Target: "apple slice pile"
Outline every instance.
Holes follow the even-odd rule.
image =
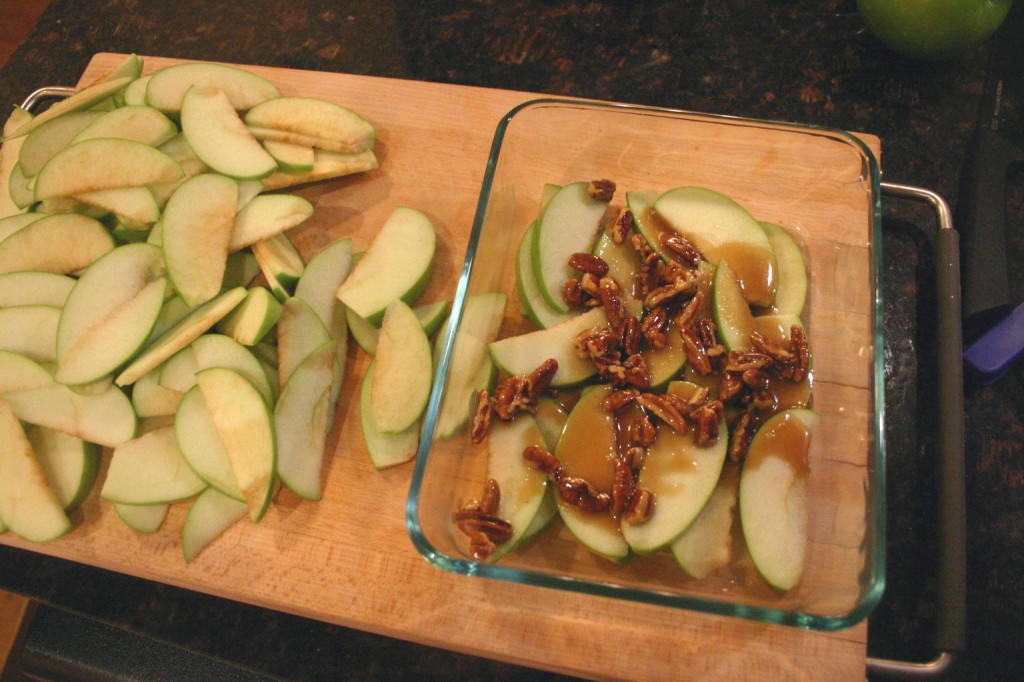
[[[806,543],[806,485],[809,442],[817,417],[808,407],[811,399],[810,353],[801,317],[807,292],[807,267],[799,244],[783,227],[758,221],[733,199],[704,187],[677,187],[664,192],[628,191],[624,209],[609,209],[615,185],[601,181],[544,186],[539,215],[522,236],[516,259],[516,289],[522,312],[538,329],[490,342],[487,349],[502,374],[493,395],[480,395],[473,440],[486,441],[490,459],[488,493],[455,513],[454,523],[467,535],[471,555],[492,561],[524,543],[557,514],[574,537],[594,553],[614,561],[669,551],[686,573],[699,580],[733,561],[735,534],[742,532],[750,557],[768,584],[782,591],[792,588],[802,576]],[[558,389],[561,417],[546,416],[536,385]],[[549,426],[546,438],[536,424],[543,418]],[[741,528],[733,528],[738,505]]]
[[[363,426],[375,465],[390,466],[413,456],[434,368],[429,336],[448,312],[445,302],[409,309],[430,279],[437,235],[423,212],[398,207],[364,254],[354,254],[351,238],[333,242],[305,261],[287,235],[314,212],[304,197],[265,191],[376,168],[374,128],[362,117],[330,101],[281,95],[273,84],[248,71],[216,64],[184,63],[141,77],[142,61],[133,56],[103,78],[36,116],[16,108],[6,123],[0,154],[0,485],[0,527],[32,541],[50,541],[71,529],[67,515],[94,486],[101,446],[112,451],[99,494],[133,530],[152,532],[161,525],[171,503],[194,499],[183,528],[183,551],[189,562],[226,528],[245,516],[257,523],[269,509],[278,481],[305,500],[321,498],[324,445],[333,425],[344,373],[349,323],[361,344],[377,355],[362,392]]]

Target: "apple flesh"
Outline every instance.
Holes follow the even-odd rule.
[[[376,369],[371,391],[371,406],[374,422],[380,430],[386,433],[395,433],[403,431],[413,425],[420,417],[425,409],[433,378],[433,363],[430,343],[418,319],[409,306],[400,300],[396,300],[387,306],[381,328],[375,361]]]
[[[0,274],[0,308],[13,306],[36,305],[63,307],[76,280],[70,277],[54,273],[39,271],[22,271]]]
[[[173,502],[195,496],[206,487],[206,483],[196,475],[184,460],[178,448],[173,427],[163,427],[147,433],[115,447],[100,494],[103,499],[124,504],[160,504]]]
[[[34,192],[37,201],[55,197],[69,197],[92,191],[174,182],[183,177],[183,170],[174,160],[154,147],[132,140],[112,138],[96,138],[77,143],[66,148],[58,153],[45,164],[36,177]],[[117,159],[118,163],[110,164],[109,159]]]
[[[23,271],[44,271],[62,274],[72,274],[84,269],[115,247],[115,243],[109,232],[96,220],[79,214],[61,214],[47,216],[31,222],[0,242],[0,273]],[[60,249],[51,248],[53,244],[62,244]]]
[[[150,75],[146,89],[146,103],[168,114],[175,114],[181,111],[186,93],[193,86],[216,88],[224,92],[233,110],[245,111],[264,101],[279,96],[278,88],[268,80],[246,70],[226,65],[201,62],[189,62],[161,68]]]
[[[246,504],[233,499],[211,487],[199,495],[190,509],[182,529],[182,550],[186,562],[192,562],[199,553],[225,532],[230,527],[245,517],[247,512]]]
[[[174,428],[178,446],[184,459],[197,475],[213,488],[234,499],[244,503],[245,497],[235,477],[228,455],[221,442],[209,411],[198,386],[194,386],[181,399],[175,413]]]
[[[256,134],[263,139],[300,144],[341,153],[359,153],[374,146],[375,134],[373,126],[359,115],[332,102],[316,98],[296,97],[280,97],[263,102],[248,111],[245,118],[246,125],[256,129]]]
[[[170,504],[132,505],[114,502],[112,505],[118,517],[133,530],[142,533],[155,533],[162,524],[170,507]]]
[[[420,424],[416,423],[401,432],[395,433],[385,433],[378,428],[374,420],[371,402],[371,390],[375,368],[373,360],[367,367],[360,387],[359,404],[362,435],[372,462],[378,470],[398,465],[413,459],[416,455],[420,436]]]
[[[198,158],[211,169],[230,177],[240,179],[258,179],[268,175],[278,168],[273,158],[251,134],[238,116],[227,95],[220,88],[195,86],[186,91],[181,106],[181,124],[184,135]]]

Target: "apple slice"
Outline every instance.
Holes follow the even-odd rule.
[[[739,485],[739,507],[743,532],[752,560],[760,573],[770,585],[779,590],[789,590],[798,583],[803,573],[807,546],[807,514],[806,487],[809,468],[808,457],[812,435],[819,418],[814,412],[804,409],[792,409],[777,413],[764,423],[755,434],[744,460]]]
[[[528,536],[527,532],[543,506],[548,487],[547,475],[529,466],[523,456],[523,451],[530,445],[545,446],[545,440],[535,420],[530,415],[523,415],[509,422],[499,421],[492,423],[487,441],[488,455],[488,478],[497,482],[500,493],[496,516],[511,522],[513,531],[510,539],[498,545],[488,558],[489,561],[496,561],[509,552],[519,547]]]
[[[78,133],[69,144],[96,138],[120,138],[134,140],[157,148],[178,134],[177,126],[166,116],[155,108],[144,106],[124,106],[103,114]]]
[[[568,259],[574,253],[592,251],[608,202],[591,197],[588,182],[575,182],[564,186],[552,197],[540,218],[536,230],[532,254],[536,278],[542,295],[556,311],[568,312],[569,308],[563,296],[565,282],[569,279],[578,277],[579,273],[568,266]]]
[[[117,515],[124,523],[137,532],[146,533],[156,532],[162,524],[170,507],[170,504],[134,505],[123,504],[114,502],[112,505]]]
[[[246,516],[247,508],[246,504],[233,499],[212,488],[210,488],[199,495],[190,509],[182,528],[182,549],[186,562],[191,562],[204,549],[233,525]]]
[[[40,305],[27,305],[4,308],[0,308],[0,349],[20,354],[40,363],[52,363],[57,359],[56,340],[61,310],[55,307]]]
[[[194,386],[182,397],[175,415],[174,427],[178,445],[184,459],[197,475],[213,488],[234,499],[244,503],[245,497],[236,479],[228,455],[221,442],[212,418],[198,386]]]
[[[286,142],[264,139],[262,143],[264,148],[274,159],[280,170],[291,173],[304,173],[311,172],[314,166],[315,152],[314,147]]]
[[[223,90],[234,110],[245,111],[264,101],[279,96],[279,91],[273,83],[251,72],[227,65],[203,62],[189,62],[159,69],[151,75],[146,92],[146,103],[168,114],[173,114],[181,111],[186,93],[193,86],[211,87]]]
[[[46,542],[65,534],[71,527],[62,505],[49,485],[30,443],[12,409],[4,400],[0,398],[0,516],[8,530],[29,541]]]
[[[379,168],[379,161],[371,148],[355,154],[332,152],[320,149],[314,149],[314,158],[313,167],[311,171],[301,173],[289,172],[282,169],[275,172],[263,179],[264,187],[266,191],[346,176]]]
[[[50,486],[65,511],[69,513],[75,510],[88,495],[96,479],[100,456],[99,447],[76,437],[43,427],[33,426],[25,431]]]
[[[72,290],[62,311],[56,337],[57,362],[56,381],[73,385],[89,383],[111,374],[137,354],[147,341],[155,324],[165,297],[166,281],[163,277],[163,262],[160,249],[148,244],[138,243],[118,247],[98,260],[85,271]]]
[[[436,424],[436,431],[439,438],[450,438],[461,430],[469,420],[478,392],[482,389],[491,387],[495,372],[495,365],[488,352],[488,344],[497,337],[507,303],[507,296],[502,292],[484,292],[466,296],[457,333],[454,339],[445,381],[445,389]],[[435,345],[437,371],[441,371],[440,355],[448,341],[451,325],[450,319]]]
[[[277,323],[283,311],[282,305],[271,293],[268,289],[261,287],[250,288],[245,300],[217,325],[217,330],[246,346],[253,346],[263,339]]]
[[[650,446],[637,479],[637,486],[652,492],[654,499],[654,511],[645,522],[638,524],[622,523],[623,536],[634,551],[643,554],[651,554],[669,545],[683,533],[700,513],[714,490],[719,479],[728,449],[728,432],[724,415],[719,425],[719,436],[713,444],[703,447],[697,446],[692,433],[677,433],[664,425],[659,427],[656,441]],[[667,392],[686,401],[698,387],[694,384],[673,381],[668,387]]]
[[[115,382],[118,386],[130,385],[196,339],[223,318],[246,297],[246,290],[243,286],[228,290],[193,310],[157,338],[116,377]]]
[[[183,133],[179,133],[158,148],[178,163],[183,172],[183,179],[211,171],[210,168],[198,158]],[[156,186],[162,189],[156,193],[162,196],[172,194],[174,188],[179,182]]]
[[[314,351],[330,340],[329,332],[317,313],[302,299],[293,297],[285,301],[277,329],[279,388],[283,389],[297,367]]]
[[[714,571],[727,565],[732,557],[733,536],[731,532],[737,500],[738,467],[726,465],[715,489],[697,518],[671,546],[673,556],[686,573],[697,579],[702,579]]]
[[[97,138],[73,144],[58,153],[45,164],[36,177],[34,191],[36,201],[54,197],[69,197],[92,191],[173,182],[184,176],[180,166],[166,154],[148,145],[132,140],[112,138]],[[110,159],[117,159],[117,164],[111,164]]]
[[[225,92],[215,87],[194,86],[187,91],[183,99],[181,109],[181,124],[184,135],[198,158],[215,171],[234,178],[243,179],[257,179],[267,176],[278,168],[275,160],[250,133],[238,116]]]
[[[204,334],[196,339],[187,347],[179,351],[164,364],[160,378],[160,384],[164,387],[183,393],[191,389],[196,384],[196,375],[203,370],[214,367],[229,368],[239,373],[253,384],[267,401],[271,400],[272,392],[263,370],[255,356],[246,348],[228,336],[217,334]]]
[[[3,140],[0,144],[0,218],[17,214],[24,204],[12,196],[11,189],[12,174],[19,165],[20,152],[26,138],[22,137],[11,140]],[[20,107],[15,107],[3,125],[3,136],[5,137],[15,129],[32,119],[32,114]]]
[[[23,213],[17,213],[0,219],[0,242],[29,224],[47,216],[47,214],[38,212],[27,212]]]
[[[134,54],[130,54],[115,67],[101,76],[95,79],[91,85],[108,82],[125,77],[136,79],[140,77],[144,63],[143,59]]]
[[[762,221],[761,225],[768,237],[776,257],[778,268],[778,284],[775,298],[770,311],[775,314],[787,314],[799,316],[803,310],[808,288],[808,276],[806,263],[800,246],[794,237],[779,225]]]
[[[7,393],[48,387],[54,383],[52,375],[46,369],[36,362],[20,354],[0,349],[0,395]]]
[[[94,219],[79,214],[62,214],[47,216],[32,222],[0,242],[0,273],[30,270],[39,270],[61,274],[71,274],[82,270],[115,247],[115,242],[103,225]],[[53,244],[60,244],[62,248],[54,249]]]
[[[614,415],[603,408],[601,403],[612,390],[607,384],[585,388],[579,400],[568,416],[563,433],[553,454],[559,461],[567,476],[587,480],[598,492],[610,494],[613,485],[614,471],[613,461],[618,455],[616,440],[617,427]],[[630,549],[616,518],[608,511],[598,512],[586,512],[566,502],[561,496],[556,496],[559,513],[566,526],[581,543],[594,553],[614,561],[622,561],[628,557]]]
[[[544,329],[562,323],[575,315],[574,311],[562,311],[552,306],[542,292],[538,283],[533,263],[532,252],[537,223],[535,220],[524,233],[517,250],[515,264],[517,293],[525,316],[539,328]]]
[[[100,82],[82,89],[70,96],[53,104],[49,108],[9,133],[5,130],[5,139],[20,137],[29,133],[49,121],[67,113],[85,110],[124,89],[133,79],[129,75],[108,81]]]
[[[6,186],[10,199],[18,209],[27,210],[31,205],[35,203],[34,191],[30,181],[24,174],[20,165],[16,163],[11,170],[9,180]],[[15,142],[11,140],[11,145]]]
[[[642,300],[633,293],[640,290],[637,284],[641,268],[640,255],[628,240],[620,244],[616,244],[608,232],[604,231],[596,242],[593,253],[609,265],[608,276],[613,278],[619,283],[623,293],[623,304],[627,312],[637,318],[641,317],[643,312]]]
[[[413,425],[420,417],[425,409],[433,378],[433,363],[430,343],[418,319],[406,303],[396,300],[387,307],[381,328],[377,352],[375,356],[376,369],[371,391],[371,406],[374,422],[380,430],[386,433],[395,433],[403,431]]]
[[[361,318],[352,311],[347,308],[345,312],[348,322],[348,326],[353,338],[362,349],[369,355],[374,355],[376,352],[380,329]],[[444,301],[420,305],[412,309],[427,336],[431,336],[445,319],[448,313],[449,303]]]
[[[259,265],[254,255],[249,251],[239,251],[228,255],[225,266],[225,271],[222,284],[223,288],[232,288],[238,286],[253,286],[254,281],[260,273]],[[240,189],[241,195],[241,182]]]
[[[101,386],[96,392],[80,392],[52,381],[49,385],[3,393],[3,397],[22,421],[47,427],[101,445],[113,447],[132,438],[135,434],[137,426],[137,417],[127,396],[119,389],[113,385]]]
[[[360,388],[360,412],[362,435],[372,462],[378,470],[398,465],[413,459],[416,455],[420,436],[420,425],[418,421],[403,431],[396,433],[384,433],[377,426],[374,420],[371,403],[371,390],[375,368],[372,360],[367,367]]]
[[[280,97],[265,101],[249,110],[245,118],[246,125],[257,129],[256,133],[261,139],[295,143],[341,153],[357,153],[373,147],[375,139],[375,131],[371,124],[353,111],[326,100],[306,97]]]
[[[206,488],[206,483],[196,475],[184,460],[178,448],[173,427],[163,427],[134,438],[114,448],[100,495],[103,499],[124,504],[160,504],[174,502],[195,496]]]
[[[278,300],[283,302],[288,298],[304,271],[304,264],[300,254],[284,233],[267,238],[252,245],[252,251],[263,274],[272,292]]]
[[[313,213],[314,207],[307,199],[295,195],[281,194],[267,194],[254,197],[237,214],[229,245],[229,251],[236,251],[284,232],[307,220]]]
[[[597,372],[589,360],[578,356],[575,349],[575,338],[586,330],[608,324],[603,307],[596,307],[553,327],[506,338],[493,342],[489,346],[491,356],[502,371],[509,375],[528,374],[551,357],[558,361],[558,369],[551,383],[552,387],[563,388],[577,385],[592,377]]]
[[[143,418],[166,416],[174,415],[184,394],[178,391],[161,386],[159,382],[160,367],[143,375],[139,380],[134,383],[131,395],[132,405],[138,417]]]
[[[272,415],[265,400],[252,383],[234,370],[220,368],[210,368],[197,373],[197,382],[211,415],[216,431],[227,454],[237,482],[246,500],[251,520],[260,521],[270,504],[276,466],[276,441]]]
[[[146,92],[151,75],[147,75],[138,77],[127,85],[118,95],[120,99],[121,104],[125,106],[137,106],[146,105]]]
[[[295,289],[295,296],[304,300],[318,315],[333,338],[337,338],[335,331],[346,310],[334,294],[349,274],[354,261],[352,257],[352,239],[346,238],[332,242],[314,255],[304,269]]]
[[[159,218],[160,209],[152,192],[148,187],[127,187],[82,193],[74,197],[75,200],[110,213],[114,213],[121,221],[134,227],[149,226]]]
[[[410,304],[416,299],[428,283],[434,260],[436,241],[436,233],[429,219],[422,212],[406,207],[398,207],[385,222],[365,253],[356,264],[349,276],[337,291],[337,297],[359,316],[374,324],[382,318],[385,309],[391,301],[398,299]]]
[[[28,305],[41,305],[62,308],[75,282],[73,278],[54,273],[39,271],[20,271],[0,274],[0,307]]]
[[[225,270],[231,232],[234,226],[237,186],[230,178],[214,174],[203,174],[189,179],[177,189],[168,202],[161,221],[163,226],[162,243],[169,276],[182,299],[190,305],[198,305],[213,298],[220,290]]]
[[[727,196],[706,188],[687,186],[669,190],[659,196],[653,207],[654,215],[664,223],[666,229],[675,231],[689,239],[711,263],[717,264],[722,260],[728,260],[736,273],[746,300],[752,305],[768,307],[774,299],[777,283],[777,265],[770,241],[758,222],[739,204]]]
[[[322,474],[325,444],[334,420],[331,390],[335,379],[336,341],[330,340],[312,353],[296,367],[281,392],[274,409],[275,431],[277,438],[277,472],[282,482],[295,493],[304,499],[319,500],[322,495]]]

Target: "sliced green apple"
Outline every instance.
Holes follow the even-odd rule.
[[[779,225],[762,221],[761,225],[768,237],[776,257],[778,268],[778,284],[775,298],[771,307],[771,312],[777,314],[789,314],[798,316],[802,313],[808,289],[808,276],[806,263],[800,245],[792,235]]]
[[[177,134],[177,126],[166,116],[155,108],[144,106],[124,106],[105,113],[100,116],[83,129],[68,144],[96,138],[120,138],[134,140],[151,146],[158,147],[172,138]]]
[[[38,305],[27,305],[4,308],[0,308],[0,349],[20,354],[40,363],[52,363],[57,359],[56,340],[61,310],[57,307]]]
[[[311,172],[314,166],[315,152],[314,147],[286,142],[264,139],[262,143],[265,149],[274,159],[280,169],[290,173],[302,173]]]
[[[0,242],[0,273],[30,270],[39,270],[64,274],[72,274],[84,269],[100,257],[114,248],[115,242],[103,225],[94,219],[79,214],[60,214],[47,216],[32,222]],[[53,244],[60,244],[62,248],[54,249]]]
[[[0,349],[0,394],[11,392],[48,387],[54,383],[51,373],[38,363],[21,354]]]
[[[48,214],[37,212],[26,212],[24,213],[16,213],[0,219],[0,242],[1,242],[22,228],[46,216]]]
[[[249,109],[263,101],[279,96],[279,91],[273,83],[251,72],[235,67],[221,64],[202,62],[188,62],[159,69],[152,74],[147,86],[146,103],[168,114],[174,114],[181,111],[186,93],[193,86],[210,87],[222,90],[235,110],[244,111]]]
[[[119,220],[142,231],[141,239],[135,241],[144,241],[149,232],[140,230],[143,226],[148,227],[158,219],[160,214],[160,209],[152,192],[148,187],[127,187],[82,193],[74,197],[75,200],[87,205],[116,215]]]
[[[261,287],[250,288],[245,300],[217,325],[218,331],[233,338],[242,345],[249,346],[255,345],[266,336],[278,321],[283,311],[282,305],[271,293],[268,289]]]
[[[195,473],[213,488],[236,500],[244,502],[245,497],[236,479],[227,452],[222,444],[212,417],[198,386],[194,386],[182,397],[175,415],[174,427],[178,446],[185,460]]]
[[[132,404],[136,414],[140,419],[144,418],[174,415],[184,394],[178,391],[161,386],[159,382],[160,367],[145,374],[134,383],[131,395]]]
[[[226,93],[216,87],[194,86],[187,91],[183,99],[181,109],[181,123],[182,131],[197,157],[212,169],[229,177],[241,179],[257,179],[267,176],[277,169],[277,162],[250,133],[236,112]]]
[[[490,343],[489,348],[491,356],[502,371],[510,375],[528,374],[549,358],[554,358],[558,363],[558,369],[551,383],[552,387],[566,387],[580,384],[596,374],[594,366],[589,360],[578,356],[575,349],[575,339],[581,333],[589,329],[608,324],[603,307],[596,307],[553,327],[506,338]]]
[[[206,483],[194,473],[184,460],[177,445],[173,427],[164,427],[149,432],[115,447],[110,462],[100,494],[103,499],[124,504],[160,504],[173,502],[193,497],[206,488]]]
[[[245,497],[251,520],[260,521],[270,504],[276,466],[276,440],[272,415],[266,401],[252,383],[234,370],[220,368],[209,368],[198,373],[197,382],[211,415],[216,431],[227,454],[237,482]]]
[[[538,513],[542,508],[548,487],[547,475],[529,466],[523,456],[523,451],[530,445],[545,446],[545,440],[535,420],[530,415],[523,415],[509,422],[497,421],[491,425],[487,441],[488,455],[488,478],[497,482],[500,492],[497,516],[511,522],[513,531],[511,538],[505,542],[498,544],[488,559],[494,561],[520,546]]]
[[[749,212],[734,200],[718,192],[702,187],[684,186],[666,191],[655,201],[652,218],[661,220],[667,230],[673,230],[684,236],[698,248],[706,259],[715,264],[727,259],[735,271],[745,298],[750,304],[766,307],[772,304],[777,286],[777,265],[770,241],[758,222]]]
[[[239,251],[228,255],[225,265],[225,271],[222,283],[223,288],[232,288],[238,286],[252,286],[255,279],[260,273],[259,265],[254,255],[249,251]]]
[[[97,476],[100,454],[98,447],[79,438],[43,427],[33,426],[27,429],[26,434],[50,486],[63,508],[69,513],[78,507],[90,492]]]
[[[320,500],[322,493],[322,474],[325,444],[333,423],[333,406],[331,402],[331,390],[335,379],[336,341],[330,340],[312,353],[295,368],[281,392],[274,409],[275,431],[277,438],[277,472],[282,482],[303,499]]]
[[[752,441],[744,460],[739,485],[739,508],[744,537],[753,562],[768,583],[779,590],[789,590],[798,583],[803,573],[807,546],[807,510],[806,491],[808,471],[808,456],[812,435],[819,418],[814,412],[804,409],[792,409],[777,413],[759,428]]]
[[[76,280],[68,276],[42,271],[20,271],[0,274],[0,307],[28,305],[39,305],[62,308]]]
[[[8,530],[29,541],[46,542],[65,534],[72,527],[58,498],[50,486],[16,415],[4,400],[0,398],[0,516]]]
[[[53,104],[46,110],[9,133],[5,132],[5,139],[20,137],[29,133],[48,121],[71,112],[86,110],[123,89],[134,79],[128,76],[98,83],[82,89],[70,96]]]
[[[732,351],[749,350],[753,347],[750,339],[751,335],[756,329],[754,317],[744,296],[739,281],[730,264],[726,261],[721,261],[716,268],[713,293],[713,313],[719,336],[726,348]]]
[[[564,186],[552,197],[540,218],[536,230],[532,254],[537,283],[544,297],[555,310],[567,312],[569,308],[563,296],[565,282],[569,279],[579,277],[579,273],[568,266],[569,257],[574,253],[592,251],[608,203],[591,197],[588,182],[575,182]]]
[[[371,403],[371,389],[374,373],[374,363],[372,360],[367,367],[360,388],[360,412],[362,435],[372,462],[378,470],[404,463],[414,458],[417,452],[420,434],[420,424],[416,423],[401,432],[395,433],[384,433],[375,425]]]
[[[12,176],[16,167],[20,166],[19,159],[25,138],[21,137],[13,140],[3,140],[0,144],[0,218],[16,214],[25,205],[11,194],[11,189]],[[15,107],[3,125],[3,136],[5,137],[11,132],[31,119],[33,115],[20,107]]]
[[[137,78],[128,84],[125,88],[119,95],[124,106],[133,106],[146,105],[146,92],[151,75],[145,75]]]
[[[332,152],[320,149],[314,149],[314,162],[312,171],[300,173],[289,172],[282,169],[275,172],[263,179],[264,189],[268,191],[335,178],[376,169],[379,165],[379,161],[371,148],[358,153],[344,153]]]
[[[346,309],[348,328],[357,344],[368,354],[373,356],[376,352],[380,330],[350,310]],[[412,309],[428,337],[437,329],[447,316],[449,305],[446,300],[432,303],[423,304]]]
[[[267,281],[272,292],[278,300],[284,302],[291,294],[302,274],[305,266],[300,254],[285,234],[277,234],[255,243],[251,247],[260,269]]]
[[[659,427],[657,439],[649,448],[637,480],[637,486],[653,493],[655,505],[653,512],[645,522],[637,524],[622,523],[623,536],[634,551],[648,555],[667,546],[680,536],[701,512],[715,488],[720,477],[728,446],[727,425],[724,416],[719,425],[719,436],[713,444],[702,447],[697,446],[692,433],[677,433],[666,426]],[[673,381],[666,391],[685,400],[697,389],[697,385]]]
[[[137,532],[146,533],[156,532],[162,524],[170,507],[169,504],[135,505],[123,504],[114,502],[112,505],[117,515],[124,523]]]
[[[525,232],[517,250],[515,263],[516,275],[516,287],[524,315],[539,328],[543,329],[559,324],[574,316],[574,311],[562,311],[551,305],[541,291],[533,265],[532,251],[537,223],[535,220]]]
[[[212,488],[210,488],[199,495],[190,509],[182,529],[182,549],[186,562],[191,562],[204,549],[233,525],[246,516],[247,510],[246,504],[233,499]]]
[[[731,559],[733,542],[732,529],[735,508],[737,501],[738,469],[728,464],[707,503],[693,522],[671,546],[672,555],[687,574],[697,579],[702,579],[714,571],[727,565]]]
[[[36,201],[54,197],[69,197],[92,191],[174,182],[183,177],[183,170],[174,160],[154,147],[132,140],[112,138],[96,138],[70,145],[58,153],[45,164],[36,177],[34,191]],[[111,164],[110,159],[117,159],[117,164]]]
[[[9,179],[6,185],[10,200],[18,209],[27,210],[31,205],[35,203],[34,191],[30,183],[34,180],[34,175],[31,182],[25,175],[20,165],[16,163],[10,171]],[[13,144],[17,141],[14,140],[9,143]],[[0,188],[0,192],[4,191]]]
[[[230,238],[234,223],[237,197],[237,185],[231,178],[214,174],[203,174],[189,179],[177,189],[168,202],[161,221],[163,226],[162,243],[168,274],[180,296],[190,305],[198,305],[213,298],[220,290],[225,270]]]
[[[262,139],[296,143],[342,153],[357,153],[373,147],[375,132],[373,126],[358,114],[336,104],[322,99],[303,97],[281,97],[263,102],[249,110],[245,118],[246,125],[256,129],[255,134]]]
[[[266,401],[271,401],[273,393],[261,366],[255,356],[246,348],[230,337],[219,334],[203,334],[166,361],[160,375],[160,386],[183,393],[188,391],[196,384],[196,375],[203,370],[214,367],[229,368],[239,373],[251,382],[258,389]]]
[[[263,194],[252,199],[237,214],[229,245],[229,251],[236,251],[279,234],[300,224],[310,217],[314,210],[313,205],[306,199],[297,195],[281,194]]]
[[[338,298],[358,315],[372,323],[378,323],[390,301],[398,299],[411,304],[427,284],[433,266],[437,235],[428,217],[415,209],[398,207],[385,222],[369,247],[337,292]]]
[[[56,337],[57,362],[56,381],[74,385],[92,382],[110,374],[125,364],[140,351],[148,339],[157,319],[165,297],[166,281],[163,277],[163,261],[160,249],[144,242],[118,247],[92,264],[75,284],[62,311]]]
[[[612,389],[607,385],[598,385],[584,389],[577,404],[569,414],[564,430],[553,454],[560,462],[566,476],[584,479],[599,492],[611,494],[614,476],[614,459],[618,456],[616,442],[617,428],[614,415],[602,407],[601,403]],[[581,543],[594,553],[614,561],[621,561],[628,557],[630,549],[617,520],[608,512],[585,512],[557,496],[559,513],[566,526]]]
[[[310,305],[300,298],[294,297],[285,301],[277,327],[279,387],[283,388],[290,378],[295,369],[315,350],[330,340],[330,335],[324,323]]]
[[[419,320],[408,305],[397,299],[387,307],[381,328],[375,361],[376,369],[371,391],[371,406],[374,422],[380,430],[386,433],[395,433],[403,431],[418,421],[426,406],[433,378],[433,364],[431,346]]]

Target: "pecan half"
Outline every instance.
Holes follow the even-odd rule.
[[[647,312],[643,319],[641,327],[641,332],[649,347],[656,350],[666,347],[668,343],[668,338],[664,331],[668,321],[668,313],[666,309],[660,305]]]
[[[494,550],[496,545],[508,541],[513,536],[513,528],[510,522],[493,514],[482,511],[478,505],[472,504],[453,513],[453,524],[470,539],[470,548],[474,558],[481,560],[486,559]]]
[[[799,382],[806,378],[810,371],[810,359],[809,342],[803,328],[794,324],[791,328],[791,334],[790,351],[795,357],[795,361],[788,366],[785,370],[779,372],[783,377],[794,382]]]
[[[628,315],[625,311],[623,305],[623,295],[622,290],[618,282],[612,277],[604,276],[599,281],[599,297],[605,309],[606,316],[613,329],[620,330],[623,322]]]
[[[702,291],[697,291],[694,295],[683,307],[675,318],[674,322],[681,331],[686,329],[695,328],[697,323],[704,308],[705,296]]]
[[[593,254],[584,252],[577,252],[569,256],[568,263],[569,266],[583,273],[589,273],[599,277],[603,277],[609,272],[609,264],[601,258]]]
[[[534,445],[529,445],[524,450],[523,455],[529,465],[533,468],[543,472],[549,476],[555,476],[562,470],[561,465],[557,458],[552,454],[540,446]]]
[[[664,250],[683,263],[696,267],[702,259],[702,255],[697,247],[685,237],[680,234],[666,234],[662,235],[660,242]]]
[[[660,420],[666,424],[674,431],[678,433],[684,433],[687,429],[686,421],[683,416],[673,404],[662,395],[650,393],[643,393],[636,400],[637,404],[649,412],[654,414]]]
[[[614,481],[610,498],[611,512],[613,516],[618,517],[624,510],[634,490],[635,482],[633,471],[629,463],[624,458],[615,458],[614,463]]]
[[[684,352],[687,358],[688,363],[692,369],[702,376],[710,373],[712,369],[711,363],[707,355],[705,348],[699,339],[696,331],[693,328],[689,327],[681,330],[681,335]]]
[[[641,348],[641,341],[643,337],[641,329],[641,324],[638,319],[627,313],[623,315],[621,326],[621,343],[623,351],[626,355],[634,355],[640,352]]]
[[[488,391],[484,389],[478,392],[474,412],[472,424],[471,435],[472,442],[479,444],[488,436],[493,410]]]
[[[601,405],[604,410],[611,412],[616,412],[635,400],[641,394],[637,389],[620,389],[610,392],[602,401]]]
[[[557,372],[558,368],[558,361],[552,357],[543,362],[527,376],[525,389],[530,398],[536,399],[547,389]]]
[[[670,283],[660,286],[648,292],[643,301],[645,309],[650,309],[663,304],[683,294],[691,294],[695,292],[697,287],[697,279],[695,276],[681,277]]]
[[[607,225],[606,230],[614,244],[623,244],[631,230],[633,229],[634,219],[632,212],[628,209],[623,209],[614,220]]]
[[[724,409],[720,401],[714,400],[694,410],[689,416],[694,425],[694,437],[696,444],[700,447],[704,447],[716,442],[720,434],[719,426]]]
[[[588,193],[590,197],[598,201],[609,202],[613,198],[616,187],[615,182],[607,179],[599,179],[590,181],[588,188]]]
[[[655,496],[650,490],[640,487],[636,487],[628,502],[622,516],[622,521],[630,525],[638,525],[647,521],[653,513],[655,505]]]
[[[496,514],[500,503],[500,487],[497,481],[490,477],[486,482],[484,492],[480,502],[480,510],[486,514]]]
[[[623,378],[625,382],[638,388],[648,388],[651,386],[652,378],[651,372],[646,360],[642,354],[637,353],[626,358],[622,366],[623,370]]]
[[[563,297],[570,306],[575,307],[583,305],[585,298],[585,294],[582,288],[580,280],[576,279],[568,279],[563,286]]]
[[[630,445],[636,445],[647,447],[653,444],[657,436],[657,431],[650,419],[645,413],[641,413],[631,421],[627,428],[627,437]]]
[[[563,500],[585,512],[601,512],[608,508],[611,502],[611,498],[609,494],[597,490],[585,479],[567,476],[563,475],[556,478],[555,483],[556,489]]]
[[[738,462],[743,459],[748,450],[758,426],[758,419],[754,408],[748,408],[736,419],[732,427],[728,455],[733,462]]]

